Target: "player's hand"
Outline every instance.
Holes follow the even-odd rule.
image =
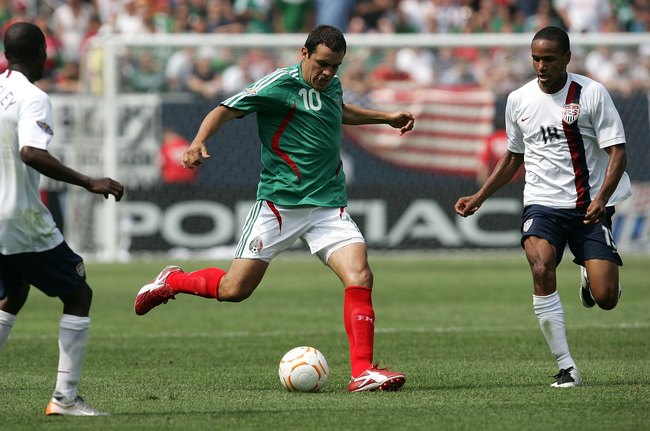
[[[210,155],[208,154],[207,149],[204,143],[200,141],[193,141],[189,147],[184,151],[181,161],[181,164],[183,167],[192,169],[197,166],[201,165],[203,163],[203,159],[209,159]]]
[[[474,196],[466,196],[458,199],[454,207],[455,212],[459,215],[463,217],[467,217],[474,214],[480,207],[480,205]]]
[[[113,195],[116,201],[120,201],[123,195],[124,191],[123,185],[117,181],[110,178],[102,178],[98,179],[91,179],[88,191],[98,194],[103,194],[106,199],[108,199],[109,195]]]
[[[414,126],[415,119],[413,115],[409,112],[398,111],[393,113],[390,115],[388,124],[394,128],[400,128],[400,135],[412,130]]]
[[[585,215],[583,222],[584,224],[589,225],[600,223],[604,221],[606,217],[606,203],[598,199],[594,199],[590,204]]]

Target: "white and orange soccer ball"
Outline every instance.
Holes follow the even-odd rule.
[[[324,388],[330,371],[326,360],[322,353],[313,347],[306,346],[302,346],[291,349],[283,356],[280,362],[278,370],[280,380],[283,386],[289,391],[312,392],[319,392]]]

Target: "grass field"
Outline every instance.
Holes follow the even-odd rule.
[[[96,418],[44,417],[44,409],[54,387],[60,303],[34,289],[0,358],[0,430],[300,430],[650,430],[650,257],[628,255],[621,275],[624,291],[621,303],[613,312],[582,308],[577,295],[578,271],[568,257],[559,269],[559,283],[573,356],[581,369],[585,384],[576,389],[555,389],[548,386],[557,370],[532,311],[530,274],[522,254],[498,255],[483,254],[467,257],[414,257],[400,259],[370,255],[375,277],[374,303],[377,319],[375,358],[384,366],[405,372],[409,378],[402,392],[347,394],[349,374],[347,342],[342,322],[342,290],[337,278],[314,258],[287,255],[274,262],[256,294],[243,303],[229,304],[183,295],[140,318],[132,312],[134,294],[168,262],[139,262],[128,264],[88,264],[87,272],[95,293],[89,347],[79,392],[91,405],[112,415]],[[288,349],[308,343],[324,352],[332,371],[323,394],[288,393],[281,387],[277,374],[277,362]],[[207,266],[206,262],[184,262],[184,269],[191,270]]]

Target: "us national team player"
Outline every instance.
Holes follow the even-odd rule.
[[[506,126],[508,138],[508,149],[477,194],[459,198],[455,205],[455,212],[464,217],[474,214],[487,199],[510,180],[523,162],[526,173],[525,178],[522,244],[532,272],[534,292],[533,305],[541,329],[559,368],[553,387],[574,387],[581,384],[582,378],[569,350],[565,328],[564,313],[556,287],[556,270],[567,244],[575,257],[574,262],[581,266],[581,285],[579,293],[583,306],[590,308],[596,305],[608,311],[616,306],[621,293],[618,268],[622,263],[611,234],[613,207],[631,195],[630,181],[624,170],[626,163],[625,135],[620,117],[609,94],[601,84],[583,76],[566,72],[571,58],[569,38],[565,31],[556,27],[546,27],[536,33],[531,44],[532,62],[537,77],[509,95],[506,107]]]
[[[262,143],[262,169],[256,202],[248,214],[235,257],[228,271],[213,267],[185,274],[178,266],[168,266],[149,284],[140,289],[135,300],[135,312],[140,316],[182,292],[223,301],[237,302],[248,298],[260,283],[272,259],[289,247],[299,238],[339,277],[345,287],[344,308],[344,323],[349,341],[352,378],[348,387],[349,391],[399,390],[405,382],[405,374],[373,365],[373,348],[375,317],[371,299],[373,276],[367,260],[367,250],[363,236],[346,210],[347,200],[345,177],[340,155],[342,124],[387,124],[404,134],[413,128],[414,116],[407,112],[384,112],[365,109],[344,103],[341,84],[336,74],[346,53],[346,42],[342,33],[332,26],[321,25],[310,32],[301,51],[301,60],[298,64],[277,70],[224,101],[205,117],[194,140],[183,155],[182,166],[193,168],[210,158],[206,146],[206,141],[228,121],[256,112],[260,139]]]
[[[9,27],[4,34],[4,47],[8,68],[0,77],[0,206],[0,351],[4,345],[15,322],[16,317],[26,300],[31,284],[50,296],[59,297],[63,303],[63,313],[60,320],[58,373],[53,395],[46,408],[46,415],[96,416],[104,414],[87,405],[76,393],[84,360],[90,323],[89,312],[93,290],[87,285],[83,259],[69,248],[47,209],[40,201],[39,190],[40,174],[84,188],[93,193],[114,196],[118,202],[124,193],[120,183],[109,178],[94,179],[77,172],[62,164],[48,152],[47,148],[53,135],[51,105],[48,96],[33,84],[41,78],[46,58],[46,40],[39,27],[21,21]]]

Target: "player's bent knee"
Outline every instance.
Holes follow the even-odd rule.
[[[616,307],[618,302],[619,296],[618,290],[611,289],[606,293],[602,295],[595,295],[594,299],[599,307],[604,310],[611,310]]]
[[[605,300],[596,300],[597,305],[602,309],[608,311],[606,310],[611,310],[615,308],[618,302],[618,298],[616,297],[614,298],[609,298]]]
[[[240,286],[236,286],[232,287],[221,285],[218,291],[218,300],[225,302],[240,302],[250,297],[254,289],[245,289]]]
[[[609,302],[605,303],[597,302],[597,303],[599,307],[600,308],[606,311],[607,311],[611,310],[615,308],[617,304],[617,301],[613,301],[615,302]]]

